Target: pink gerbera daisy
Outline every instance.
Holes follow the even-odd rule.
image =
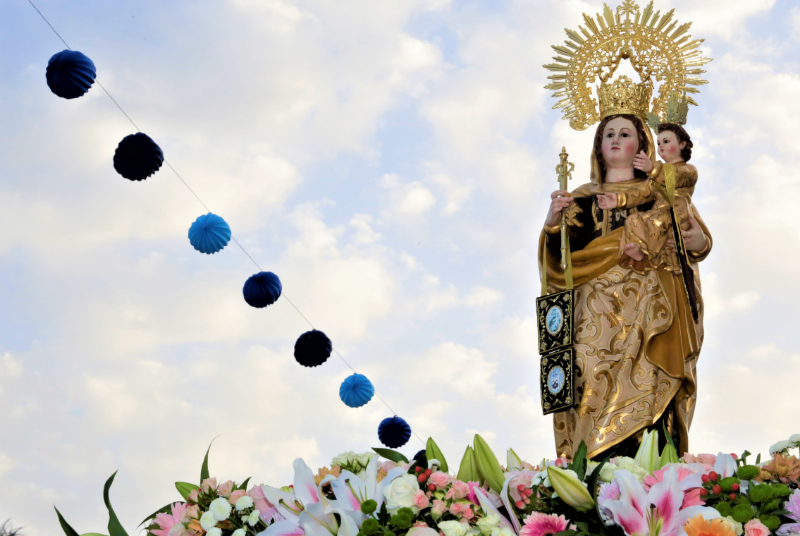
[[[161,513],[156,515],[155,523],[159,525],[160,529],[156,529],[151,531],[154,536],[179,536],[184,532],[185,528],[181,521],[188,508],[188,504],[176,503],[171,506],[171,514]]]
[[[524,519],[524,524],[521,528],[520,532],[520,536],[541,536],[552,535],[565,530],[569,529],[569,522],[563,515],[559,516],[555,514],[547,514],[534,512]]]

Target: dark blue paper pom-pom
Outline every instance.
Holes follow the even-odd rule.
[[[194,248],[202,253],[209,254],[215,253],[223,249],[231,239],[231,232],[230,228],[223,218],[211,213],[208,213],[197,218],[190,228],[188,234],[191,244]]]
[[[360,407],[368,403],[374,394],[374,388],[370,381],[362,374],[354,373],[342,382],[339,393],[341,400],[348,406],[352,408]]]
[[[405,420],[394,415],[393,417],[384,419],[380,424],[378,430],[378,435],[381,443],[390,448],[398,448],[406,444],[410,438],[411,434],[411,429]]]
[[[294,351],[294,355],[298,363],[306,367],[315,367],[320,365],[326,361],[330,356],[332,351],[332,344],[330,339],[322,332],[315,329],[302,334],[297,340]]]
[[[281,296],[282,286],[278,276],[271,272],[261,272],[250,277],[246,282],[243,289],[244,300],[250,305],[257,308],[262,308],[272,304]]]
[[[46,70],[46,77],[47,83],[52,92],[58,96],[67,99],[81,97],[90,89],[96,77],[96,67],[90,59],[79,51],[64,50],[52,56],[49,61]]]
[[[149,136],[141,132],[124,137],[118,146],[113,159],[115,170],[125,178],[134,181],[143,180],[155,173],[162,165],[164,158],[162,150]]]

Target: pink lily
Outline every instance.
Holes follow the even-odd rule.
[[[504,515],[500,513],[498,509],[485,494],[481,488],[475,488],[474,492],[486,516],[493,514],[497,515],[500,519],[499,528],[506,528],[513,531],[513,525]]]
[[[684,492],[679,481],[677,467],[671,467],[663,473],[663,480],[652,486],[648,492],[627,470],[618,470],[612,482],[618,485],[620,493],[620,500],[606,500],[599,506],[610,514],[614,522],[622,528],[627,536],[685,536],[683,526],[689,518],[701,515],[706,519],[720,518],[720,514],[713,508],[701,506],[692,506],[681,509],[684,498]]]
[[[719,474],[721,478],[724,478],[732,476],[736,473],[737,467],[735,459],[729,454],[725,454],[720,452],[717,456],[714,466],[714,471]]]
[[[406,473],[406,468],[396,467],[390,470],[385,478],[377,482],[378,456],[374,456],[368,463],[364,480],[351,472],[345,470],[336,478],[330,481],[331,487],[337,499],[337,506],[348,513],[360,528],[362,523],[366,516],[361,513],[361,504],[367,500],[376,500],[379,509],[384,500],[383,489],[396,478]]]

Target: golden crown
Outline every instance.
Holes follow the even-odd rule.
[[[654,10],[652,0],[642,11],[633,0],[624,0],[613,12],[605,3],[603,11],[594,18],[584,14],[584,26],[579,26],[579,31],[566,30],[568,38],[564,44],[551,47],[559,54],[553,58],[556,62],[545,66],[551,73],[547,89],[555,90],[553,96],[560,99],[553,108],[561,108],[573,129],[583,130],[611,113],[613,108],[625,109],[642,117],[649,111],[663,118],[667,115],[668,101],[673,94],[682,95],[683,104],[697,104],[688,94],[699,93],[695,86],[708,83],[697,76],[705,72],[700,67],[712,60],[703,57],[698,48],[703,39],[692,39],[688,33],[691,23],[679,24],[673,17],[674,9],[663,14]],[[628,60],[649,92],[645,103],[645,89],[633,90],[638,85],[620,86],[610,82],[622,59]],[[599,80],[601,86],[598,91],[599,103],[593,98],[593,89]],[[654,80],[659,82],[658,93],[651,101]]]
[[[597,89],[599,103],[600,119],[613,115],[624,114],[638,115],[641,119],[646,120],[652,93],[652,88],[646,83],[635,83],[626,76],[622,75],[611,84],[602,84]]]
[[[656,132],[660,123],[672,123],[680,125],[685,125],[687,118],[689,103],[685,95],[678,97],[673,93],[669,99],[667,109],[665,114],[663,114],[663,119],[656,114],[649,112],[647,114],[647,124]]]

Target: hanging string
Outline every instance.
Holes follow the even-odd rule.
[[[198,195],[175,169],[165,157],[164,162],[173,172],[181,182],[204,208],[208,212],[212,212],[209,208]],[[141,131],[134,121],[130,117],[96,77],[95,81],[139,133]],[[72,49],[32,1],[28,0],[30,4],[66,47],[70,50]],[[289,298],[283,290],[281,295],[295,310],[306,322],[313,329],[317,329],[312,323]],[[263,271],[261,267],[243,246],[232,236],[231,238],[256,267],[261,272]],[[343,363],[355,373],[358,371],[333,347],[333,352],[340,358]],[[376,390],[375,395],[389,410],[394,415],[398,415],[381,396],[380,396]],[[412,429],[412,433],[421,443],[426,444],[418,434]]]

